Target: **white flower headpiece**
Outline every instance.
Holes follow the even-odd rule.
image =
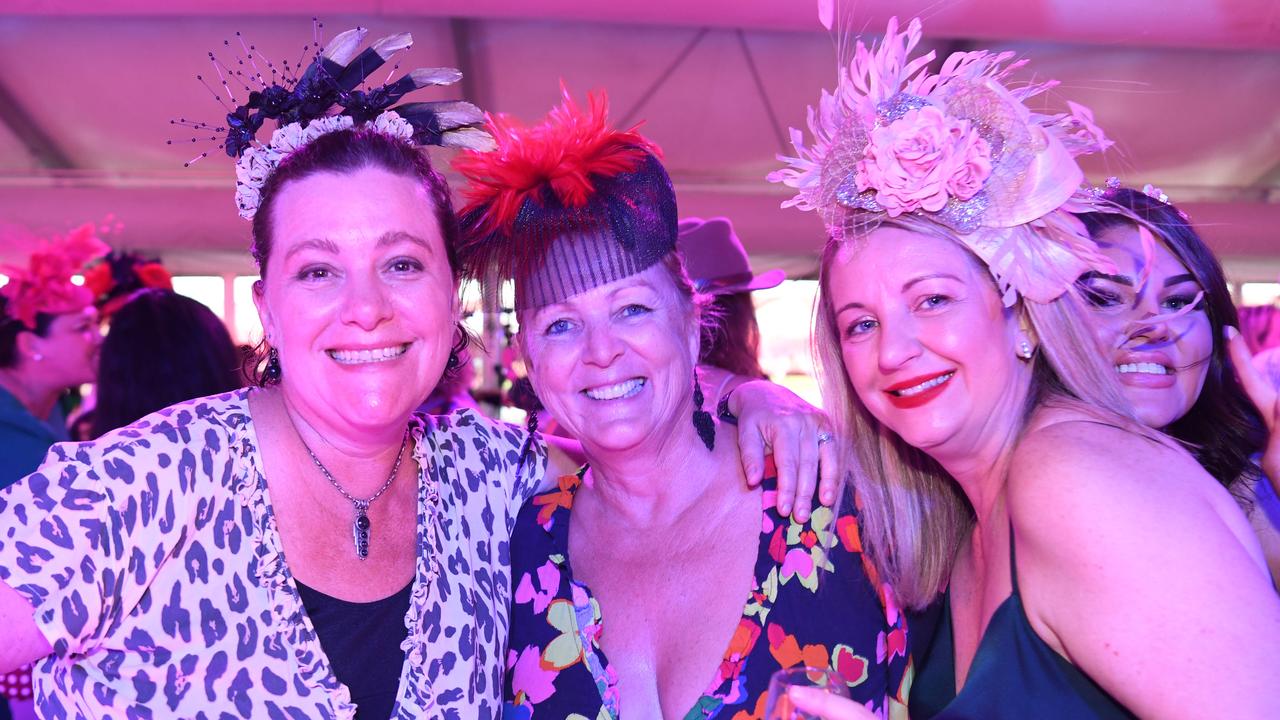
[[[237,182],[236,201],[241,218],[252,220],[259,206],[261,188],[283,159],[322,135],[355,127],[355,123],[352,117],[343,114],[316,119],[305,127],[296,122],[282,126],[275,130],[268,144],[248,148],[236,163]],[[394,111],[385,111],[374,120],[370,127],[383,134],[411,142],[414,134],[414,128]]]

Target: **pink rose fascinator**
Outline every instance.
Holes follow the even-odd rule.
[[[936,75],[928,71],[934,52],[911,58],[921,38],[921,21],[912,19],[903,33],[893,17],[880,44],[869,49],[858,40],[851,64],[841,68],[834,92],[823,91],[818,106],[808,110],[809,142],[800,130],[790,130],[796,157],[779,156],[789,167],[771,173],[768,179],[796,189],[797,194],[782,205],[820,213],[831,239],[837,243],[882,219],[912,214],[946,227],[988,266],[1009,306],[1020,296],[1043,304],[1059,297],[1085,270],[1112,268],[1072,213],[1105,210],[1084,185],[1084,175],[1074,158],[1111,146],[1086,107],[1067,102],[1068,112],[1048,115],[1031,111],[1025,101],[1057,85],[1054,81],[1012,86],[1009,76],[1026,63],[1009,52],[956,52],[947,57]]]
[[[94,296],[91,290],[72,282],[72,276],[78,273],[88,263],[107,254],[111,249],[95,235],[93,223],[87,223],[62,237],[56,237],[42,242],[40,247],[30,256],[27,267],[6,265],[0,268],[11,279],[0,291],[0,297],[5,298],[2,321],[6,318],[16,320],[29,329],[35,329],[38,314],[55,315],[80,311],[94,304]]]

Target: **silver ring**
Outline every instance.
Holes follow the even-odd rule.
[[[820,445],[833,441],[833,436],[831,433],[824,431],[819,431],[817,438],[817,444]]]

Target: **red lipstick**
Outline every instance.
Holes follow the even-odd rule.
[[[904,409],[916,408],[925,404],[939,396],[947,386],[954,374],[954,369],[921,376],[902,381],[886,388],[884,391],[891,403],[896,407]],[[920,392],[907,396],[896,394],[899,392],[945,376],[946,380]]]

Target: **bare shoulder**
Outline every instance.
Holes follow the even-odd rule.
[[[1274,683],[1280,680],[1280,669],[1270,669],[1280,648],[1280,610],[1255,538],[1236,502],[1186,451],[1168,441],[1087,416],[1060,413],[1036,418],[1015,449],[1005,492],[1014,536],[1019,587],[1027,617],[1038,635],[1140,717],[1274,717]],[[1243,684],[1230,698],[1207,689],[1211,677],[1223,683]],[[1199,656],[1195,671],[1169,664],[1168,658]],[[1265,666],[1264,678],[1243,677],[1229,668]]]
[[[1225,499],[1226,495],[1189,453],[1166,438],[1146,435],[1139,431],[1071,411],[1053,411],[1038,416],[1020,439],[1012,457],[1009,482],[1010,502],[1053,505],[1082,503],[1091,506],[1108,498],[1127,497],[1137,501],[1186,494],[1200,501],[1220,494]]]
[[[1257,547],[1250,528],[1236,501],[1184,449],[1169,441],[1084,415],[1060,411],[1036,419],[1013,453],[1008,482],[1009,510],[1021,539],[1055,545],[1054,553],[1070,552],[1053,539],[1072,538],[1081,541],[1068,546],[1087,553],[1109,552],[1111,542],[1126,543],[1134,537],[1181,542],[1197,535],[1189,529],[1214,525],[1225,529],[1247,547]]]

